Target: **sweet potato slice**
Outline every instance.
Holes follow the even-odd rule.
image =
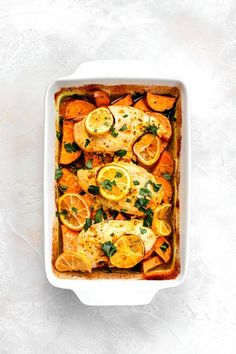
[[[95,102],[97,107],[106,106],[110,105],[110,97],[108,93],[104,91],[96,91],[94,92],[94,96]]]
[[[59,106],[59,115],[63,117],[65,117],[67,105],[71,102],[75,100],[72,98],[67,98],[63,100],[62,101]]]
[[[77,145],[74,140],[74,122],[64,120],[63,123],[63,127],[62,131],[63,133],[61,150],[60,159],[60,163],[63,164],[69,164],[77,159],[81,155],[81,151]]]
[[[148,259],[147,259],[142,262],[142,271],[145,273],[152,269],[161,264],[163,264],[163,262],[162,258],[157,255],[152,257]]]
[[[58,185],[61,191],[68,193],[77,193],[81,192],[81,189],[78,183],[77,176],[74,175],[70,170],[66,168],[62,168],[61,171],[62,171],[62,175],[58,180]]]
[[[157,135],[164,140],[168,142],[170,140],[172,133],[172,129],[171,124],[168,118],[162,114],[154,112],[145,112],[148,114],[156,118],[157,122],[157,125],[159,125],[159,129],[157,131]]]
[[[89,102],[88,101],[76,99],[76,100],[71,101],[66,107],[65,115],[65,119],[69,120],[72,119],[76,121],[79,121],[89,113],[93,110],[96,109],[96,106]]]
[[[126,220],[126,218],[121,214],[123,213],[118,213],[118,214],[115,219],[116,220]]]
[[[150,108],[148,106],[145,98],[141,98],[141,99],[137,101],[134,105],[134,107],[143,111],[144,112],[150,111]]]
[[[149,106],[155,111],[162,112],[166,110],[170,110],[173,106],[175,102],[176,98],[174,97],[165,96],[151,93],[152,92],[148,92],[147,95],[147,101]]]
[[[62,223],[61,227],[63,244],[63,252],[68,251],[76,251],[77,249],[77,245],[79,233],[80,232],[71,230],[64,225]]]
[[[155,178],[157,183],[162,185],[161,189],[163,189],[163,202],[168,203],[171,201],[173,194],[173,188],[170,182],[163,177],[157,177]]]
[[[171,177],[173,175],[174,171],[174,160],[170,152],[168,151],[163,151],[163,152],[161,155],[161,156],[156,164],[153,169],[152,172],[155,177],[158,177],[168,175]]]
[[[165,237],[158,237],[153,247],[154,252],[156,252],[164,261],[166,263],[170,260],[172,253],[172,249],[171,245],[167,240]]]
[[[113,105],[128,106],[134,105],[133,104],[133,100],[131,94],[127,94],[126,96],[120,99],[119,99],[112,104]]]

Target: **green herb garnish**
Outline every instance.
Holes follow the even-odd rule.
[[[160,248],[163,252],[167,252],[165,251],[169,248],[169,244],[168,244],[165,242],[164,241],[160,247]]]
[[[88,189],[88,192],[91,194],[95,195],[99,194],[99,187],[94,185],[90,185]]]
[[[64,185],[59,185],[59,188],[63,193],[67,191],[66,190],[68,189],[68,186]]]
[[[115,180],[112,181],[108,179],[105,179],[105,180],[101,182],[101,185],[103,188],[108,190],[111,191],[113,186],[116,186],[116,184]]]
[[[128,116],[129,115],[125,114],[124,113],[123,118],[127,118]]]
[[[134,180],[133,183],[135,185],[139,185],[141,183],[137,180]]]
[[[91,225],[92,223],[92,219],[90,218],[86,218],[86,220],[84,226],[84,230],[87,231]]]
[[[91,141],[88,139],[86,139],[85,142],[84,147],[85,145],[85,148],[89,145]]]
[[[56,136],[58,140],[61,140],[62,134],[62,132],[58,131],[56,131]]]
[[[139,193],[141,196],[149,196],[151,199],[152,195],[151,191],[147,188],[140,188]]]
[[[75,213],[79,212],[77,211],[79,210],[75,207],[71,207],[72,211]]]
[[[141,228],[140,226],[140,230],[141,234],[143,234],[147,233],[147,229]]]
[[[117,219],[116,218],[119,212],[117,210],[109,209],[109,213],[110,213],[113,219]]]
[[[167,173],[163,173],[163,177],[167,180],[171,180],[172,176],[171,175]]]
[[[101,208],[99,209],[98,209],[94,217],[94,222],[97,223],[101,222],[104,218],[105,221],[107,219],[107,215],[103,209]]]
[[[85,166],[89,169],[92,169],[93,168],[92,159],[90,159],[86,162]]]
[[[70,153],[79,151],[79,149],[78,145],[74,142],[72,144],[70,143],[64,143],[64,146],[67,152]]]
[[[115,137],[119,136],[118,135],[118,132],[116,131],[114,126],[113,125],[110,129],[111,135]]]
[[[115,153],[116,156],[122,157],[126,155],[127,154],[127,150],[119,149],[121,150],[117,150]]]
[[[121,178],[123,175],[121,172],[117,171],[115,175],[115,178]]]
[[[62,177],[62,171],[60,167],[56,169],[55,174],[55,179],[57,180]]]
[[[115,246],[111,241],[107,241],[107,242],[101,244],[101,246],[103,250],[108,257],[110,257],[115,253],[116,253],[117,250]]]
[[[145,127],[145,132],[150,133],[156,136],[157,136],[157,132],[158,128],[155,124],[149,124],[149,125]]]
[[[127,125],[125,123],[119,130],[119,131],[123,131],[127,130]]]

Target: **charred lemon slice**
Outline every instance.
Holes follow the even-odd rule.
[[[100,194],[105,198],[109,200],[117,201],[125,197],[128,193],[132,183],[130,174],[126,169],[118,165],[113,164],[109,164],[100,169],[97,176],[97,183],[100,188]]]
[[[139,140],[134,144],[133,149],[134,152],[140,162],[147,166],[150,166],[154,164],[158,159],[160,155],[161,147],[161,143],[160,138],[152,134],[147,134],[143,135],[140,140]]]
[[[154,210],[154,214],[153,218],[154,220],[157,219],[167,219],[170,215],[172,207],[172,205],[168,203],[164,203],[160,205]]]
[[[111,128],[113,124],[113,117],[109,109],[102,107],[96,109],[89,113],[85,119],[85,127],[87,131],[89,134],[97,136],[98,135],[102,135],[108,132]]]
[[[119,268],[132,268],[142,260],[144,256],[144,244],[141,238],[135,235],[125,235],[121,237],[116,241],[115,246],[117,251],[110,257],[110,261],[113,266]]]
[[[58,210],[61,222],[69,228],[69,229],[74,230],[78,230],[78,231],[82,229],[87,218],[91,217],[90,216],[90,210],[86,202],[86,201],[81,195],[73,193],[66,193],[59,198],[58,203]]]
[[[162,236],[168,236],[170,235],[172,231],[172,227],[171,226],[166,220],[156,219],[154,217],[152,225],[153,232],[154,231],[157,235]]]
[[[55,267],[58,271],[62,272],[69,271],[91,272],[92,268],[92,264],[90,260],[86,257],[86,255],[81,252],[64,252],[58,257],[55,263]]]

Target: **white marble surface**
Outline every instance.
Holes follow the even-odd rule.
[[[236,4],[234,0],[223,1],[201,0],[196,1],[144,0],[131,1],[77,0],[66,1],[41,0],[7,1],[0,0],[0,92],[0,148],[1,162],[0,185],[1,234],[0,243],[0,353],[64,353],[99,354],[120,353],[137,354],[156,353],[175,354],[236,353],[236,216]],[[161,75],[178,76],[188,83],[191,95],[192,145],[192,193],[190,262],[188,275],[184,284],[178,288],[160,291],[150,305],[138,307],[87,307],[81,304],[72,292],[53,288],[46,280],[43,261],[43,239],[42,190],[44,95],[47,85],[58,77],[71,73],[82,61],[95,59],[148,59],[156,65]]]

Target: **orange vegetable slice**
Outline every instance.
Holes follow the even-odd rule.
[[[77,193],[81,192],[81,189],[78,183],[77,176],[74,175],[70,170],[66,168],[63,168],[61,169],[62,175],[58,180],[58,185],[60,189],[63,193]]]
[[[60,219],[62,223],[70,229],[73,230],[81,230],[83,227],[86,220],[86,218],[90,218],[90,210],[85,200],[81,195],[73,193],[66,193],[59,198],[58,203],[58,211],[60,215]]]
[[[169,243],[165,237],[158,237],[155,243],[153,248],[154,252],[158,254],[164,261],[166,263],[170,260],[172,252],[172,248],[170,243]]]
[[[60,254],[55,263],[55,268],[59,271],[61,272],[72,271],[91,272],[92,268],[92,264],[90,260],[86,257],[86,255],[81,252],[69,252],[67,251]]]
[[[133,106],[138,109],[142,110],[144,112],[150,111],[150,109],[147,104],[146,101],[146,99],[142,98],[138,100]]]
[[[96,109],[96,106],[89,102],[84,100],[73,100],[67,104],[65,112],[65,119],[74,119],[75,121],[79,121],[89,113],[95,109]]]
[[[163,151],[163,152],[160,157],[152,172],[154,176],[162,176],[166,174],[167,174],[170,176],[172,176],[174,172],[174,160],[170,152],[168,151]]]
[[[106,106],[108,106],[110,103],[110,97],[108,93],[104,91],[95,91],[94,93],[94,97],[96,104],[97,107]]]
[[[147,95],[147,101],[149,106],[155,111],[157,111],[162,112],[166,110],[170,110],[173,106],[175,102],[176,98],[162,95],[154,94],[150,92],[148,92]]]
[[[163,177],[157,177],[155,178],[157,183],[162,185],[161,189],[160,190],[162,189],[164,193],[163,194],[163,202],[165,203],[169,203],[171,201],[173,194],[173,188],[170,182],[168,181]]]
[[[162,258],[157,255],[152,257],[148,259],[147,259],[142,262],[142,269],[144,273],[145,273],[154,268],[158,266],[159,265],[163,264],[163,262]]]
[[[112,104],[112,105],[125,106],[129,106],[133,105],[133,100],[131,94],[127,94],[126,96],[121,98],[117,100],[113,103]]]
[[[152,134],[148,133],[144,135],[134,144],[133,149],[134,152],[140,162],[147,166],[150,166],[154,164],[158,159],[160,155],[161,143],[160,138]]]
[[[74,122],[64,120],[63,123],[63,130],[62,128],[63,134],[61,147],[60,162],[62,164],[69,164],[79,158],[81,154],[81,150],[79,148],[76,144],[74,138]]]
[[[117,251],[110,257],[110,261],[112,265],[118,268],[132,268],[142,260],[144,255],[144,244],[141,238],[135,235],[125,235],[121,237],[116,241],[115,246]]]

